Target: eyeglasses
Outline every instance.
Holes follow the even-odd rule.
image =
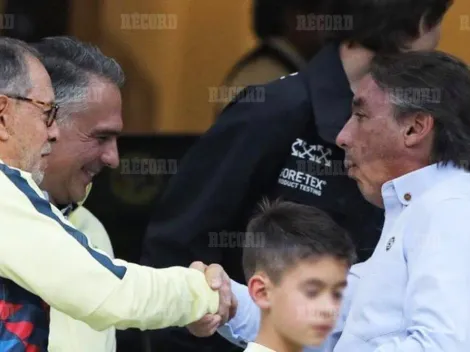
[[[8,96],[9,98],[27,102],[31,103],[35,105],[44,109],[43,111],[46,115],[46,120],[45,122],[47,127],[51,127],[57,117],[57,113],[59,108],[59,105],[52,103],[43,102],[38,100],[20,96]]]

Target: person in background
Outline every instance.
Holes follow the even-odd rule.
[[[320,18],[324,4],[326,0],[253,0],[253,28],[259,44],[238,60],[224,79],[222,86],[227,87],[236,87],[238,90],[253,84],[263,84],[298,71],[305,67],[308,61],[317,53],[321,46],[323,30],[310,19]],[[216,107],[217,116],[235,96],[226,96],[223,101],[218,103]]]
[[[107,57],[96,47],[69,37],[48,37],[33,45],[39,51],[41,60],[51,78],[57,104],[61,107],[58,112],[57,123],[61,136],[47,159],[48,164],[41,187],[46,193],[51,203],[58,207],[67,218],[79,231],[83,232],[94,246],[114,258],[113,248],[106,230],[99,220],[83,205],[91,189],[92,178],[106,167],[118,167],[119,159],[116,140],[122,130],[121,101],[120,89],[124,83],[124,74],[119,64],[111,58]],[[96,331],[86,324],[52,308],[49,343],[49,351],[83,351],[112,352],[116,351],[116,336],[114,327],[101,331]]]
[[[271,205],[268,201],[262,204],[261,212],[248,223],[247,232],[262,236],[261,241],[246,241],[243,255],[243,266],[247,281],[249,294],[261,312],[260,327],[255,341],[249,343],[245,352],[301,352],[304,346],[320,346],[334,327],[342,299],[342,294],[346,284],[346,279],[350,266],[355,262],[355,252],[353,244],[348,234],[323,212],[315,208],[288,202],[275,201]]]
[[[186,154],[157,204],[144,239],[141,262],[147,265],[161,268],[173,265],[189,265],[194,261],[221,264],[235,281],[245,283],[241,262],[241,247],[231,240],[244,233],[255,206],[262,198],[282,199],[316,207],[324,211],[352,236],[361,263],[370,257],[380,237],[384,221],[384,211],[365,200],[354,181],[348,178],[344,165],[344,150],[335,144],[336,137],[351,116],[351,102],[358,83],[369,71],[371,61],[375,54],[434,49],[439,43],[441,22],[452,0],[328,0],[328,13],[339,14],[353,19],[354,25],[351,29],[327,32],[328,41],[303,70],[293,75],[267,84],[248,87],[241,95],[227,106],[217,121]],[[167,329],[153,333],[157,345],[166,343],[176,350],[187,351],[197,350],[198,340],[182,329]],[[219,336],[201,340],[206,345],[212,340],[215,348]],[[403,11],[404,5],[413,7],[413,11]],[[259,91],[263,92],[262,99],[256,99]]]
[[[227,285],[208,285],[202,274],[191,268],[175,267],[158,270],[111,258],[93,246],[84,234],[77,230],[47,198],[39,187],[43,180],[48,157],[60,135],[56,122],[58,109],[49,75],[39,59],[40,55],[35,49],[23,42],[5,37],[0,39],[0,190],[0,221],[2,228],[0,235],[0,306],[2,311],[0,329],[0,351],[23,350],[45,352],[48,348],[50,307],[86,323],[95,330],[103,330],[113,326],[122,329],[130,328],[155,329],[171,326],[184,326],[209,313],[220,313],[224,320],[228,319],[231,294]]]

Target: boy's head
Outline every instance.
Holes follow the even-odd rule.
[[[349,19],[349,27],[341,28],[341,21],[336,25],[325,26],[326,38],[341,42],[347,42],[360,45],[372,51],[384,54],[410,50],[416,51],[421,50],[432,50],[436,48],[439,42],[441,21],[454,0],[329,0],[325,11],[332,19],[339,18]]]
[[[348,269],[355,260],[355,253],[353,244],[347,233],[323,212],[315,208],[288,202],[277,201],[271,204],[265,202],[262,207],[262,211],[250,221],[247,231],[251,233],[264,234],[263,247],[244,246],[243,265],[250,294],[255,303],[261,308],[263,315],[262,325],[273,333],[275,338],[296,346],[311,346],[321,344],[334,326],[345,286]]]

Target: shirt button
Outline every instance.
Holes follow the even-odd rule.
[[[410,193],[405,193],[404,197],[405,201],[410,201],[412,197]]]

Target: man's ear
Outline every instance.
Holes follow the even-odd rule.
[[[10,116],[9,111],[11,107],[9,103],[10,102],[9,98],[4,95],[0,95],[0,141],[4,141],[8,140],[11,135],[12,127],[12,123],[13,121]]]
[[[404,123],[403,121],[404,127],[403,134],[405,146],[408,147],[412,147],[416,146],[420,144],[431,136],[433,132],[434,126],[434,118],[429,114],[422,113],[418,113],[411,116],[405,118]]]
[[[271,291],[273,286],[271,282],[267,276],[263,274],[256,274],[251,277],[247,284],[250,295],[254,302],[262,309],[269,309],[271,305]]]

